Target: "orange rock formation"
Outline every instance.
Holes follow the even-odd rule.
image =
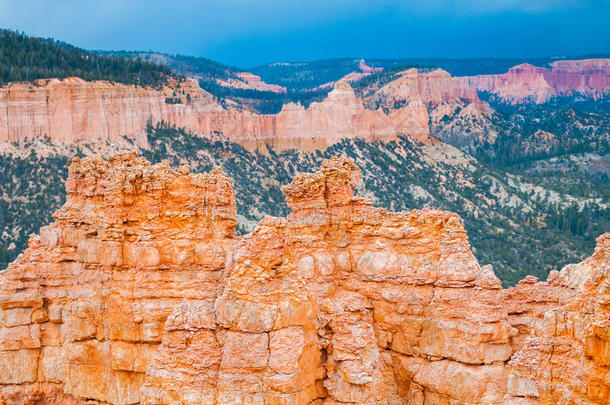
[[[507,73],[496,75],[483,75],[460,78],[464,83],[477,89],[489,92],[510,103],[521,103],[529,101],[537,103],[542,103],[555,96],[571,96],[577,94],[582,94],[597,99],[610,93],[610,59],[590,59],[586,60],[564,60],[551,63],[551,69],[537,67],[527,63],[512,67]]]
[[[319,172],[299,175],[284,189],[291,214],[286,218],[265,217],[250,235],[235,237],[236,211],[231,182],[218,168],[207,174],[191,174],[186,166],[174,171],[165,164],[152,165],[132,154],[119,154],[107,162],[97,158],[75,159],[69,170],[67,203],[55,214],[56,222],[30,238],[30,247],[0,275],[0,398],[3,404],[109,403],[120,404],[604,404],[610,403],[610,233],[599,237],[595,254],[580,264],[568,266],[542,283],[530,276],[511,289],[505,291],[489,266],[480,267],[470,249],[462,223],[455,214],[437,211],[387,212],[352,194],[361,174],[351,159],[328,159]]]

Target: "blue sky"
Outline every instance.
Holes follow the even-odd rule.
[[[300,1],[280,0],[228,0],[206,1],[184,0],[0,0],[0,27],[22,30],[31,35],[57,38],[84,48],[103,49],[152,50],[203,56],[242,67],[250,67],[272,61],[307,60],[337,57],[475,57],[480,56],[505,57],[526,57],[596,53],[610,53],[610,0],[318,0]]]

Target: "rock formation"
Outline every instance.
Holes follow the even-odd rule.
[[[324,148],[344,138],[358,138],[370,141],[390,140],[395,139],[397,135],[410,135],[426,141],[429,133],[427,128],[423,130],[419,127],[411,127],[407,128],[380,110],[372,111],[366,109],[349,84],[345,82],[338,82],[323,102],[313,103],[306,109],[300,105],[292,103],[284,105],[281,112],[271,118],[273,131],[276,136],[270,144],[275,149],[285,149],[296,144],[307,149],[316,148]]]
[[[556,96],[565,96],[582,95],[597,99],[610,93],[610,59],[589,59],[587,60],[564,60],[551,63],[551,69],[531,65],[527,63],[512,67],[507,73],[496,75],[482,75],[459,78],[466,84],[476,89],[488,92],[496,96],[501,100],[513,104],[528,102],[542,103]]]
[[[468,86],[442,69],[437,69],[427,72],[413,68],[400,72],[396,78],[378,89],[368,90],[363,100],[370,110],[380,108],[388,113],[398,128],[409,129],[412,134],[417,128],[423,139],[431,133],[437,138],[457,144],[468,144],[494,141],[495,135],[489,119],[491,111],[488,105],[479,99],[476,89]]]
[[[399,73],[397,78],[384,85],[372,95],[366,98],[366,103],[378,105],[388,110],[394,110],[405,104],[414,101],[420,101],[429,106],[444,103],[459,103],[468,104],[472,103],[481,105],[482,103],[477,94],[477,90],[465,85],[457,78],[452,77],[449,73],[441,69],[437,69],[427,72],[412,68]]]
[[[317,91],[327,89],[332,89],[338,81],[353,83],[373,74],[383,71],[383,68],[379,67],[372,67],[367,65],[365,60],[361,59],[358,65],[358,71],[353,71],[344,76],[337,81],[333,81],[322,84],[311,89],[308,91]]]
[[[74,160],[66,186],[68,195],[66,204],[55,215],[56,223],[41,230],[40,237],[31,237],[30,246],[10,269],[2,273],[0,300],[2,326],[1,333],[0,378],[2,403],[31,403],[44,396],[58,403],[70,403],[80,398],[90,398],[113,403],[134,403],[139,401],[139,387],[143,384],[148,361],[161,341],[166,318],[183,299],[210,300],[218,296],[226,246],[232,241],[235,227],[235,204],[230,181],[218,171],[205,175],[187,174],[187,167],[176,173],[165,165],[153,166],[133,155],[117,155],[108,162],[98,159]]]
[[[220,137],[238,143],[251,150],[271,147],[277,150],[292,149],[323,149],[345,138],[357,137],[368,140],[392,140],[398,135],[410,135],[429,142],[427,122],[413,126],[413,118],[420,113],[409,108],[403,111],[399,120],[378,111],[366,110],[347,82],[339,82],[324,101],[312,104],[307,109],[295,104],[286,104],[279,114],[267,115],[222,108],[211,95],[200,88],[195,80],[188,80],[178,85],[159,90],[101,82],[88,82],[75,78],[60,80],[52,79],[33,84],[14,83],[0,89],[0,142],[17,142],[47,137],[54,143],[97,142],[117,142],[126,137],[144,148],[147,144],[145,129],[148,122],[154,124],[163,121],[207,137]]]
[[[0,142],[17,142],[47,137],[56,143],[64,142],[73,143],[80,141],[115,141],[125,135],[140,145],[146,145],[145,128],[148,121],[155,123],[162,120],[178,125],[193,128],[206,124],[199,117],[222,112],[222,107],[216,103],[211,95],[199,88],[196,80],[188,80],[173,88],[155,89],[109,83],[101,81],[87,82],[78,78],[41,80],[34,84],[20,83],[12,83],[0,89]]]
[[[281,94],[288,92],[285,87],[274,84],[270,84],[263,81],[259,76],[249,72],[240,72],[236,73],[237,77],[242,81],[241,85],[238,83],[232,83],[232,87],[250,89],[261,91],[268,91]]]
[[[594,256],[581,263],[553,272],[545,283],[528,276],[513,289],[503,290],[489,266],[480,267],[470,249],[460,218],[452,213],[428,210],[394,213],[373,206],[370,201],[353,195],[361,173],[351,160],[338,157],[324,162],[319,172],[299,175],[284,190],[291,213],[287,218],[265,217],[250,235],[234,236],[236,212],[231,182],[218,168],[207,174],[191,174],[187,166],[172,171],[165,163],[154,165],[125,152],[106,161],[96,158],[75,159],[69,170],[67,203],[55,214],[55,222],[30,239],[30,247],[0,275],[0,399],[7,404],[111,403],[126,404],[606,404],[610,403],[610,233],[600,237]]]

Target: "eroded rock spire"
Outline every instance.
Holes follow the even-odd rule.
[[[133,154],[120,154],[106,161],[97,158],[75,159],[70,167],[66,203],[55,215],[56,222],[31,238],[29,248],[0,275],[0,397],[2,403],[84,403],[91,400],[115,404],[214,404],[243,403],[288,404],[332,403],[383,404],[583,404],[609,403],[610,235],[600,236],[595,254],[584,262],[553,273],[545,283],[529,276],[513,289],[503,290],[490,267],[480,267],[471,250],[460,218],[452,213],[430,210],[394,213],[374,206],[367,200],[353,195],[362,174],[352,160],[338,157],[324,162],[319,172],[299,175],[284,189],[291,214],[286,218],[265,217],[250,235],[235,237],[236,209],[231,181],[218,168],[207,174],[192,174],[186,166],[174,171],[166,163],[153,165]]]

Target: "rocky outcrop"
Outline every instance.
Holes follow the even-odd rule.
[[[398,135],[412,135],[426,142],[428,133],[427,125],[411,125],[412,115],[416,116],[419,111],[404,110],[399,121],[379,111],[368,111],[347,83],[339,82],[324,101],[312,104],[307,109],[295,104],[286,104],[279,114],[267,115],[222,108],[211,95],[199,88],[196,80],[188,80],[174,87],[156,90],[103,82],[87,82],[72,77],[72,79],[42,81],[37,84],[11,84],[0,89],[0,142],[17,142],[47,137],[54,143],[97,142],[120,142],[126,137],[142,147],[147,145],[145,130],[147,124],[163,121],[205,137],[220,137],[240,144],[251,150],[270,147],[277,150],[292,149],[323,149],[343,139],[356,137],[368,140],[392,140]]]
[[[465,85],[457,78],[453,77],[447,72],[441,69],[437,69],[427,72],[412,68],[399,73],[398,77],[383,86],[365,99],[366,103],[392,111],[413,101],[421,101],[427,106],[431,106],[446,103],[461,103],[465,105],[473,103],[479,105],[483,104],[479,98],[475,89]]]
[[[594,255],[578,265],[568,265],[560,273],[552,272],[547,283],[526,284],[522,282],[516,287],[515,296],[509,297],[514,301],[516,297],[522,308],[515,307],[513,319],[518,320],[521,328],[527,325],[528,334],[521,334],[524,338],[519,350],[512,357],[508,364],[508,391],[510,395],[523,397],[532,396],[545,404],[609,404],[610,397],[610,234],[599,236]],[[529,296],[529,305],[537,301],[534,307],[523,313],[521,294]],[[548,308],[548,303],[556,300],[559,305]],[[523,322],[525,313],[529,313],[530,320]]]
[[[459,78],[466,84],[481,91],[488,92],[506,102],[516,104],[527,102],[542,103],[555,96],[567,96],[582,95],[596,99],[603,97],[610,92],[610,59],[590,59],[588,60],[564,60],[551,63],[551,69],[531,65],[526,63],[513,67],[506,73],[498,75],[482,75]]]
[[[274,134],[279,134],[271,144],[276,149],[285,149],[296,143],[292,140],[297,139],[301,148],[310,149],[314,148],[318,149],[325,148],[345,138],[358,138],[370,141],[396,140],[397,135],[410,135],[423,141],[429,141],[427,125],[424,129],[418,125],[407,126],[379,110],[372,111],[365,108],[361,100],[357,98],[351,86],[345,82],[338,82],[323,102],[313,103],[306,109],[300,105],[292,103],[284,105],[281,112],[275,116],[269,117]],[[414,117],[417,112],[412,112],[408,117]]]
[[[261,91],[267,91],[282,94],[287,92],[285,87],[274,84],[265,83],[259,76],[249,72],[239,72],[235,75],[242,81],[243,86],[238,83],[233,83],[232,87],[249,89]]]
[[[412,130],[418,128],[421,134],[426,133],[444,141],[463,146],[476,144],[494,142],[496,134],[490,120],[491,110],[488,105],[479,99],[476,89],[466,86],[457,78],[453,77],[447,72],[441,69],[426,72],[413,68],[399,73],[396,78],[378,89],[368,89],[364,101],[368,108],[373,109],[380,108],[388,113],[397,127]]]
[[[353,71],[344,76],[340,79],[336,81],[333,81],[322,84],[311,89],[308,91],[317,91],[334,88],[335,84],[340,81],[351,83],[353,83],[373,74],[383,71],[383,68],[379,67],[372,67],[367,65],[365,60],[363,59],[359,62],[357,71]]]
[[[174,171],[165,164],[152,165],[132,154],[120,154],[106,162],[96,158],[76,159],[70,167],[67,203],[55,215],[56,222],[31,238],[29,247],[0,277],[0,397],[3,403],[24,403],[205,404],[249,403],[282,404],[556,404],[609,403],[610,235],[600,236],[595,254],[584,262],[553,273],[545,283],[529,276],[514,288],[505,291],[489,266],[480,267],[470,249],[462,223],[454,213],[427,210],[395,213],[375,207],[367,200],[353,195],[361,173],[351,160],[342,157],[325,161],[319,172],[299,175],[284,189],[291,214],[286,218],[265,217],[250,235],[235,237],[235,204],[230,180],[216,168],[209,174],[191,174],[186,166]]]

